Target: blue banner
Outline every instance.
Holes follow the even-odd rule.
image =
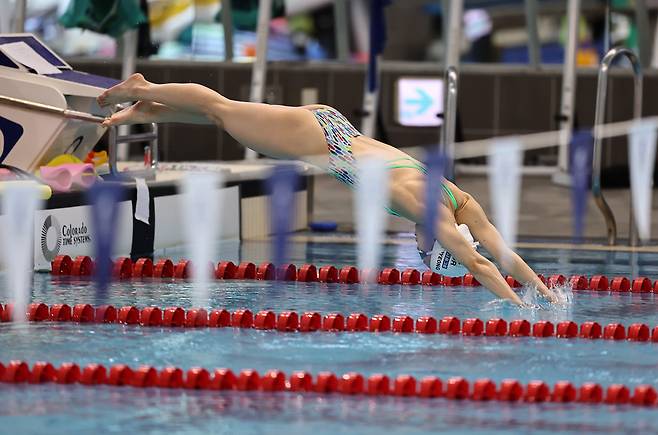
[[[283,264],[287,259],[287,237],[296,214],[295,194],[299,183],[299,176],[296,167],[290,164],[282,164],[274,167],[273,171],[267,182],[270,198],[271,232],[273,233],[272,246],[273,262],[277,268]]]
[[[571,151],[571,169],[572,187],[571,196],[573,212],[573,237],[575,243],[582,243],[584,228],[584,221],[587,210],[588,194],[592,169],[593,137],[590,130],[583,130],[574,133],[570,149]]]
[[[426,195],[424,223],[425,236],[428,240],[425,242],[429,243],[430,248],[433,241],[438,238],[437,231],[438,206],[441,200],[442,190],[441,183],[442,185],[446,162],[446,158],[444,154],[440,152],[432,152],[427,155],[425,164],[427,169],[427,173],[425,190]]]
[[[120,184],[109,182],[100,182],[91,187],[87,192],[87,197],[91,205],[91,218],[94,232],[92,240],[95,248],[95,266],[94,277],[96,284],[96,303],[101,304],[107,301],[107,291],[111,278],[113,264],[111,260],[117,228],[118,206],[120,201],[124,200],[125,190]]]

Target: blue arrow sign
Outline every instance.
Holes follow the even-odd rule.
[[[418,99],[409,99],[405,100],[405,104],[412,105],[417,105],[418,107],[416,114],[419,115],[423,113],[429,109],[433,103],[433,99],[427,92],[420,88],[416,88],[416,92],[418,95]]]

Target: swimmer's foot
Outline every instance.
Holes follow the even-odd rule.
[[[108,127],[118,125],[124,125],[154,122],[155,120],[155,115],[154,110],[156,103],[140,101],[135,104],[120,111],[105,119],[105,120],[102,124],[103,127]]]
[[[149,83],[147,82],[142,74],[137,73],[132,75],[124,81],[103,92],[97,99],[99,105],[102,107],[110,105],[140,100],[140,92],[146,88]]]

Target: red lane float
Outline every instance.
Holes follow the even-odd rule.
[[[369,332],[383,332],[390,331],[391,327],[391,322],[389,317],[385,315],[375,315],[370,319],[369,326]]]
[[[149,258],[140,258],[133,264],[132,273],[132,277],[137,278],[152,278],[154,273],[154,266],[153,261]]]
[[[121,257],[114,261],[112,270],[112,274],[115,279],[124,280],[133,278],[133,263],[131,259],[126,257]]]
[[[400,273],[397,269],[393,268],[384,268],[380,273],[378,279],[379,284],[389,285],[400,284]]]
[[[475,318],[465,319],[462,325],[462,334],[466,336],[479,336],[483,334],[484,328],[484,324],[482,320]]]
[[[421,281],[422,285],[431,286],[437,286],[441,284],[441,275],[431,271],[424,271],[421,276]]]
[[[629,292],[631,284],[629,279],[625,277],[614,277],[610,284],[610,290],[614,292]]]
[[[429,316],[424,316],[417,319],[416,324],[416,332],[420,333],[429,334],[433,334],[437,332],[438,324],[437,320],[433,317]]]
[[[470,274],[465,275],[463,281],[463,285],[469,287],[477,287],[482,285],[477,281],[473,275],[469,273]]]
[[[351,313],[347,319],[346,330],[352,332],[360,332],[368,330],[368,318],[365,314],[361,313]]]
[[[304,264],[298,269],[297,274],[297,281],[302,282],[318,282],[318,274],[316,266],[311,264]]]
[[[421,280],[421,276],[418,270],[412,268],[408,268],[403,271],[401,275],[401,283],[407,285],[415,285],[419,284]]]
[[[319,313],[311,312],[306,312],[301,317],[299,330],[302,332],[315,332],[321,328],[322,317]]]
[[[334,283],[338,282],[339,277],[339,273],[337,268],[333,266],[324,266],[320,268],[318,276],[320,282],[325,283]]]
[[[153,272],[153,277],[158,278],[164,279],[169,278],[174,278],[174,265],[172,261],[168,259],[161,259],[155,264]]]
[[[338,275],[338,282],[346,284],[353,284],[359,282],[359,272],[356,267],[350,266],[344,266],[340,271]]]
[[[439,334],[444,334],[453,335],[460,334],[461,330],[460,320],[456,317],[451,316],[447,316],[442,318],[439,324]]]
[[[0,362],[0,381],[7,383],[27,383],[36,384],[55,382],[65,385],[78,383],[89,386],[97,385],[130,386],[137,388],[162,388],[278,392],[289,391],[299,393],[312,392],[325,394],[334,393],[349,395],[396,396],[429,398],[444,397],[450,400],[497,401],[538,403],[545,402],[595,404],[603,402],[613,405],[657,406],[658,394],[652,385],[638,385],[631,391],[627,385],[611,384],[604,390],[599,384],[585,383],[578,388],[568,381],[557,381],[551,390],[545,382],[538,380],[529,382],[525,387],[515,379],[504,379],[498,387],[491,379],[478,379],[471,383],[463,377],[454,377],[447,380],[445,386],[440,378],[429,376],[417,381],[415,377],[407,375],[399,375],[392,381],[386,374],[374,374],[365,379],[361,373],[349,372],[339,377],[330,372],[319,372],[314,383],[312,374],[303,371],[293,372],[287,380],[285,373],[278,370],[269,370],[261,377],[257,371],[248,369],[242,371],[236,376],[230,369],[222,368],[211,371],[201,367],[190,368],[185,374],[180,368],[166,367],[159,371],[155,367],[143,366],[134,369],[122,364],[112,366],[108,372],[103,365],[90,364],[82,369],[74,363],[63,363],[57,368],[47,362],[36,362],[32,369],[24,361],[10,361],[6,367]]]
[[[597,291],[605,291],[609,290],[609,279],[605,276],[600,275],[596,275],[591,278],[589,284],[589,289]]]
[[[94,266],[92,259],[88,256],[77,256],[73,262],[71,269],[71,276],[91,276],[93,272]]]
[[[223,279],[228,280],[235,279],[237,271],[237,266],[233,262],[229,261],[225,261],[223,262],[219,262],[215,270],[215,279]]]
[[[60,255],[55,257],[55,258],[51,263],[51,274],[54,275],[66,276],[71,275],[72,268],[73,264],[73,261],[70,256],[66,255]]]
[[[257,268],[256,273],[256,280],[264,280],[268,281],[276,279],[276,269],[274,263],[265,262],[260,264]]]

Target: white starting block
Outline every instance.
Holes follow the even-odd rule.
[[[109,113],[109,109],[101,109],[96,102],[96,97],[117,81],[75,71],[36,37],[30,34],[0,34],[0,162],[31,172],[60,154],[71,154],[83,160],[106,131],[99,124]]]

